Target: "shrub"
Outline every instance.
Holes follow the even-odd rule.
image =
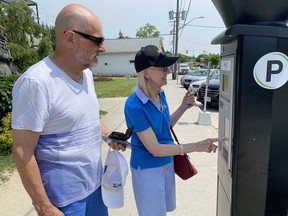
[[[2,117],[1,124],[2,125],[0,128],[0,155],[10,155],[12,152],[12,148],[13,144],[12,140],[11,123],[11,112],[9,112],[3,119]]]
[[[112,81],[113,80],[112,77],[107,77],[103,76],[95,77],[96,76],[93,77],[94,81]]]
[[[1,119],[8,114],[7,113],[12,111],[12,89],[16,80],[17,80],[19,76],[7,75],[3,75],[5,76],[0,76],[0,119]]]
[[[111,77],[109,78],[116,77],[120,78],[122,77],[126,77],[124,76],[129,75],[134,78],[137,78],[137,73],[130,74],[126,73],[94,73],[93,76],[96,77]]]

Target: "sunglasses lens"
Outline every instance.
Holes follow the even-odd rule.
[[[98,46],[102,45],[103,41],[104,43],[104,38],[100,37],[98,38],[94,38],[96,39],[95,42]]]

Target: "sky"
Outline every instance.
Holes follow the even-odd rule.
[[[53,26],[57,15],[64,6],[71,3],[77,3],[85,5],[95,12],[102,22],[105,39],[114,39],[119,37],[120,29],[124,36],[135,38],[137,30],[149,23],[155,26],[160,32],[161,36],[164,40],[164,49],[173,52],[173,36],[169,33],[173,28],[173,21],[169,21],[169,11],[176,11],[177,0],[90,0],[48,0],[34,0],[38,5],[38,9],[40,20],[40,24],[44,23]],[[186,23],[192,20],[189,24],[185,25],[179,32],[178,49],[178,53],[186,54],[192,56],[197,56],[201,54],[211,53],[216,54],[220,52],[220,45],[211,45],[211,41],[218,35],[226,29],[221,17],[213,4],[212,0],[179,0],[179,5],[180,11],[188,11]],[[179,28],[183,26],[184,22],[180,17]],[[202,16],[205,18],[195,18]]]

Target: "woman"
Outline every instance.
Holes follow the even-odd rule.
[[[183,145],[174,145],[174,141],[170,132],[170,126],[173,127],[187,109],[191,108],[195,103],[194,95],[187,91],[178,109],[170,116],[168,105],[166,99],[165,94],[161,87],[167,84],[167,76],[170,72],[168,67],[172,65],[177,61],[178,57],[168,57],[159,49],[155,46],[149,45],[140,49],[135,58],[135,66],[138,77],[138,84],[135,92],[129,96],[125,104],[125,116],[128,129],[134,125],[134,128],[131,139],[132,146],[130,166],[131,165],[132,180],[135,199],[139,216],[165,216],[167,212],[175,210],[176,206],[175,189],[175,179],[173,157],[175,155],[193,152],[216,152],[217,146],[212,143],[222,140],[218,138],[208,139],[194,143],[190,143]]]

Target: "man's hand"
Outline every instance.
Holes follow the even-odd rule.
[[[38,215],[39,216],[65,216],[63,212],[62,212],[57,208],[51,204],[47,205],[49,204],[39,206],[34,204],[35,209]]]
[[[110,144],[109,144],[112,149],[115,150],[119,151],[120,150],[124,152],[126,149],[126,147],[116,141],[112,140],[111,140]]]

